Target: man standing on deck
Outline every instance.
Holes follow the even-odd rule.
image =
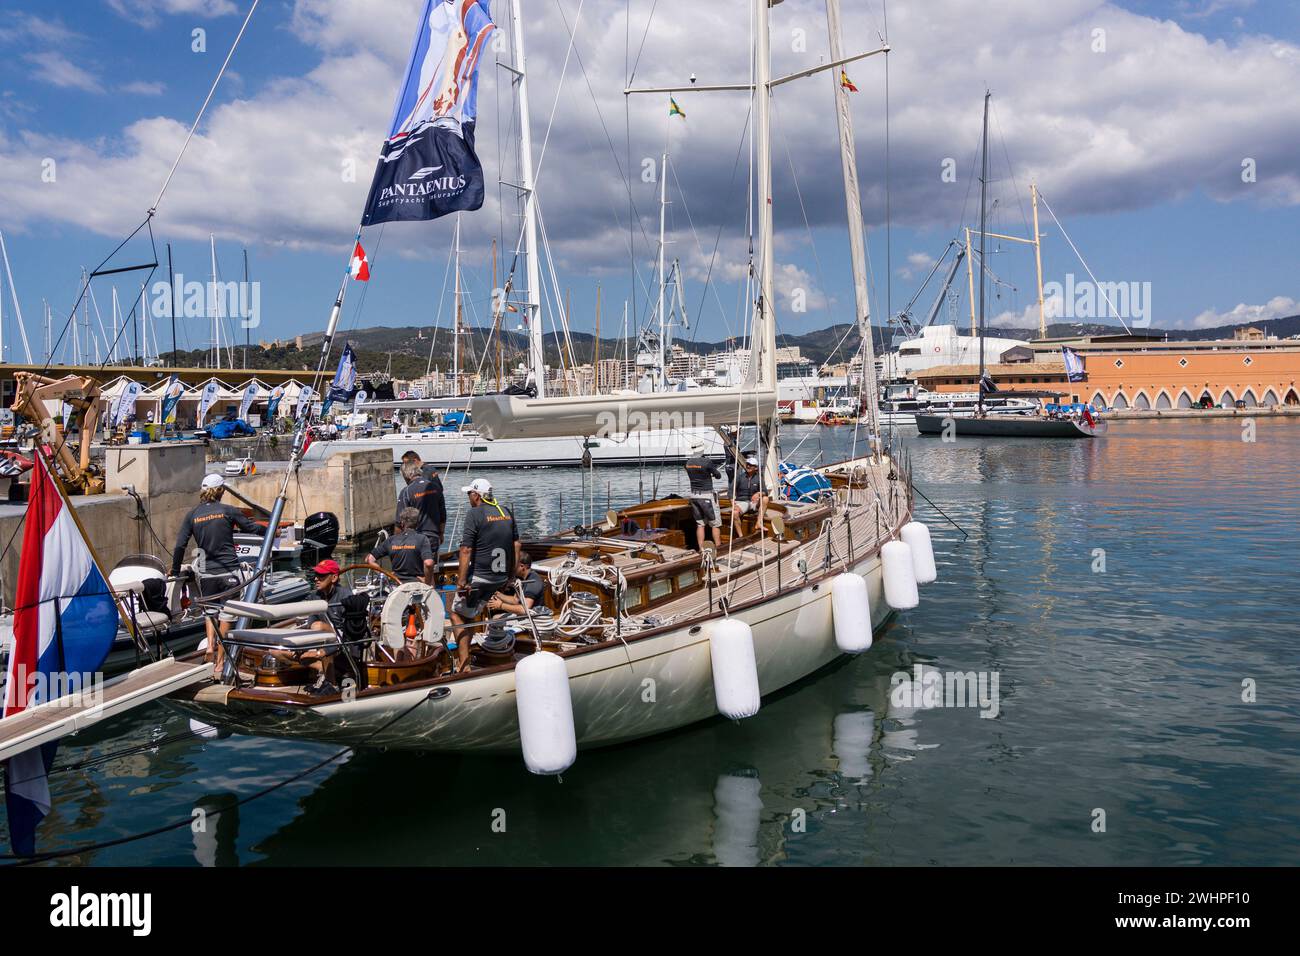
[[[414,506],[422,515],[417,529],[425,535],[436,558],[443,538],[446,520],[446,507],[442,484],[435,465],[423,463],[416,452],[409,451],[403,455],[401,474],[406,483],[397,500],[397,516],[405,508]]]
[[[458,657],[457,667],[462,669],[468,665],[472,641],[463,633],[463,626],[483,615],[491,598],[499,592],[509,588],[518,567],[522,551],[517,526],[512,513],[494,499],[490,482],[480,477],[461,489],[468,495],[469,509],[465,517],[463,534],[459,554],[458,595],[452,609],[452,623],[457,626]]]
[[[428,540],[417,528],[421,518],[418,510],[408,506],[399,513],[398,532],[377,544],[367,556],[366,563],[374,568],[380,568],[379,560],[388,556],[394,574],[404,583],[420,581],[431,586],[435,583],[435,556],[429,545]]]
[[[689,481],[689,498],[696,521],[697,542],[698,550],[703,554],[705,547],[705,524],[711,528],[715,551],[721,551],[721,521],[720,506],[714,489],[713,480],[722,478],[722,474],[714,461],[705,455],[705,443],[697,439],[691,445],[691,457],[686,461],[685,466]]]
[[[234,544],[234,531],[262,535],[266,530],[233,506],[221,503],[225,490],[224,478],[218,474],[209,474],[202,479],[199,504],[187,515],[182,524],[173,553],[171,576],[179,576],[187,545],[192,537],[197,546],[198,556],[195,565],[201,595],[206,596],[234,590],[244,582]],[[217,668],[221,668],[223,652],[217,636],[225,637],[234,619],[222,614],[219,627],[214,627],[212,616],[204,615],[208,641],[206,660],[215,661]]]

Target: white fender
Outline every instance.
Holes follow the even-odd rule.
[[[725,618],[711,623],[709,640],[716,705],[719,712],[733,720],[753,716],[760,708],[760,691],[752,631],[748,624],[736,618]]]
[[[865,579],[858,574],[846,572],[838,575],[831,581],[832,612],[834,635],[837,647],[843,653],[855,654],[868,650],[872,644],[872,629],[869,596]]]
[[[515,667],[516,700],[522,750],[527,768],[534,774],[553,775],[561,773],[575,762],[577,754],[576,738],[568,674],[564,660],[553,652],[539,651],[525,657]]]
[[[881,547],[881,558],[884,584],[885,598],[890,607],[896,610],[907,610],[917,607],[919,603],[919,595],[914,564],[910,547],[902,541],[889,541]]]
[[[911,521],[901,528],[901,538],[911,548],[916,580],[918,584],[927,584],[937,580],[937,571],[930,533],[926,525],[918,521]]]

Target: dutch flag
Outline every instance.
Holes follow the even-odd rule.
[[[59,695],[65,687],[88,687],[105,660],[117,633],[119,618],[112,593],[41,454],[35,456],[15,597],[14,632],[6,676],[3,717],[10,717]],[[18,755],[5,762],[7,812],[11,846],[16,855],[34,855],[36,827],[51,808],[47,776],[57,742]]]

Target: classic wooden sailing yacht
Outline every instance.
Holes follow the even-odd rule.
[[[332,633],[275,625],[326,612],[324,601],[275,608],[257,602],[256,581],[242,600],[226,606],[242,619],[229,637],[226,673],[171,699],[175,706],[204,722],[244,733],[433,751],[510,752],[521,748],[530,771],[557,774],[573,763],[577,750],[645,737],[715,716],[748,717],[760,709],[761,698],[809,675],[842,654],[865,651],[887,616],[918,604],[917,584],[936,579],[929,531],[912,519],[913,503],[908,463],[886,455],[874,440],[865,455],[818,469],[830,488],[818,501],[773,501],[760,525],[751,514],[732,522],[729,495],[721,496],[722,546],[702,553],[693,549],[694,519],[688,499],[672,497],[611,511],[603,523],[526,541],[522,544],[546,586],[542,601],[529,613],[491,620],[474,644],[470,669],[456,668],[443,619],[457,569],[450,555],[440,562],[437,587],[407,582],[350,609],[344,628]],[[767,488],[778,487],[772,180],[769,142],[770,100],[773,86],[869,55],[838,57],[816,69],[773,80],[769,62],[768,0],[754,0],[754,84],[710,89],[744,90],[754,99],[758,294],[753,308],[751,381],[744,389],[654,393],[620,398],[624,417],[644,415],[644,421],[687,420],[725,430],[757,424]],[[556,398],[495,395],[475,401],[476,427],[494,437],[596,434],[611,397]],[[300,659],[306,651],[323,652],[340,686],[325,693],[308,689],[313,675]],[[837,0],[828,0],[828,22],[838,43]],[[849,210],[858,209],[856,183],[846,174]],[[521,43],[520,0],[512,0],[516,44]],[[324,350],[337,323],[337,302]],[[859,314],[865,318],[865,281]]]

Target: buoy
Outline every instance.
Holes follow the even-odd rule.
[[[855,654],[868,650],[872,644],[872,628],[869,597],[865,579],[858,574],[845,572],[838,575],[831,581],[832,612],[834,635],[838,649],[845,653]]]
[[[711,626],[709,640],[716,705],[719,712],[733,720],[753,716],[760,709],[760,691],[752,631],[748,624],[736,618],[727,618],[713,622]]]
[[[918,584],[927,584],[937,580],[937,571],[930,533],[926,525],[918,521],[911,521],[901,528],[901,538],[911,548],[916,580]]]
[[[901,541],[889,541],[881,547],[881,558],[885,597],[889,606],[896,610],[906,610],[914,608],[920,603],[915,570],[910,546]]]
[[[562,658],[552,652],[538,651],[524,658],[515,667],[516,700],[522,750],[527,768],[534,774],[553,775],[561,773],[573,764],[577,755],[576,736],[567,668]]]

